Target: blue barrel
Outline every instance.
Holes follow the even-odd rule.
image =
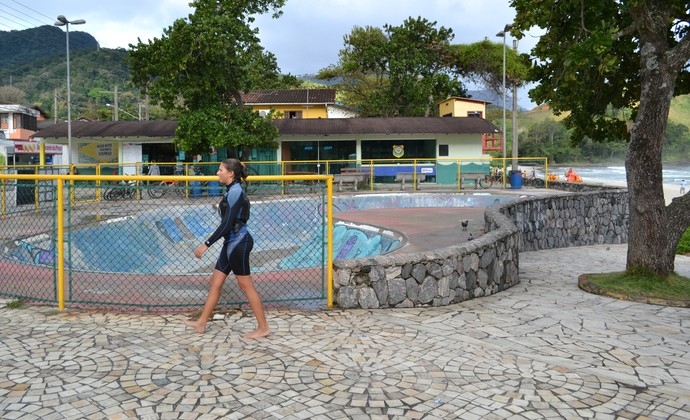
[[[208,192],[209,196],[218,196],[222,195],[222,191],[221,189],[220,182],[218,181],[209,181],[208,184]]]
[[[522,187],[522,182],[523,180],[521,171],[517,170],[518,171],[512,170],[511,169],[510,176],[510,180],[511,188],[514,189],[521,189]]]
[[[191,181],[190,184],[190,196],[195,197],[200,197],[202,194],[202,190],[201,183],[198,181]]]

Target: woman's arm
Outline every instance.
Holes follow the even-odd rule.
[[[239,183],[236,183],[229,189],[226,198],[228,207],[223,216],[220,224],[209,238],[204,243],[208,248],[210,246],[221,238],[224,237],[230,233],[234,227],[235,223],[244,203],[243,200],[243,192]]]

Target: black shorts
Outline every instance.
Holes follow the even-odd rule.
[[[227,275],[232,272],[236,275],[243,276],[250,275],[250,270],[249,255],[253,248],[254,241],[251,235],[247,231],[240,233],[231,235],[230,239],[224,242],[223,246],[217,261],[215,268]]]

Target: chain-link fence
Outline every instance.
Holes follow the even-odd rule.
[[[206,296],[210,276],[223,241],[213,245],[200,260],[192,253],[215,229],[220,221],[216,208],[225,190],[214,177],[179,177],[175,182],[159,177],[63,177],[64,183],[57,179],[21,178],[2,179],[0,195],[2,206],[0,217],[0,295],[12,299],[57,305],[62,299],[67,307],[101,308],[113,310],[175,310],[200,308]],[[288,179],[276,177],[262,177],[274,179],[253,180],[250,186],[251,216],[248,226],[255,242],[250,261],[255,284],[267,306],[292,307],[318,307],[326,305],[327,291],[327,177],[311,179]],[[226,282],[217,308],[235,308],[245,303],[245,297],[231,275]],[[33,199],[24,199],[25,195],[33,195]]]

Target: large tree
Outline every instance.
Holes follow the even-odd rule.
[[[167,110],[176,111],[180,119],[174,142],[182,149],[194,153],[204,153],[214,146],[277,147],[278,132],[270,122],[270,117],[262,117],[243,105],[241,94],[254,89],[283,87],[285,81],[280,75],[275,56],[261,47],[257,28],[253,28],[254,16],[272,11],[277,18],[286,0],[196,0],[190,3],[195,12],[184,19],[177,19],[160,37],[146,43],[139,40],[137,45],[130,45],[128,62],[133,83]]]
[[[384,25],[383,29],[372,27],[354,27],[351,33],[344,37],[344,47],[339,54],[339,63],[320,71],[317,77],[324,79],[336,79],[345,102],[360,109],[360,116],[431,116],[435,109],[435,101],[454,95],[465,95],[465,89],[457,77],[456,60],[450,42],[454,36],[452,30],[442,27],[436,29],[436,24],[420,17],[415,19],[409,18],[400,26]]]
[[[629,141],[626,161],[627,181],[630,198],[629,238],[626,269],[630,272],[653,272],[663,276],[674,272],[675,252],[678,241],[690,223],[690,195],[676,198],[667,206],[665,202],[662,180],[662,149],[671,100],[674,96],[689,92],[688,62],[690,58],[689,19],[689,3],[678,0],[545,0],[536,2],[532,0],[512,0],[511,4],[517,11],[512,33],[519,38],[535,26],[545,31],[532,51],[535,60],[531,79],[541,83],[529,93],[536,103],[548,103],[556,113],[569,111],[564,123],[573,129],[574,139],[581,140],[588,137],[598,141],[625,140]],[[632,129],[628,130],[625,120],[611,116],[611,109],[632,109]]]
[[[483,85],[497,94],[501,94],[503,90],[503,79],[504,51],[505,53],[505,67],[506,85],[509,90],[514,87],[522,87],[527,79],[530,63],[528,54],[518,54],[515,49],[507,48],[501,43],[496,43],[486,39],[472,44],[458,44],[451,47],[455,50],[455,56],[458,60],[455,65],[462,76],[472,81]]]

